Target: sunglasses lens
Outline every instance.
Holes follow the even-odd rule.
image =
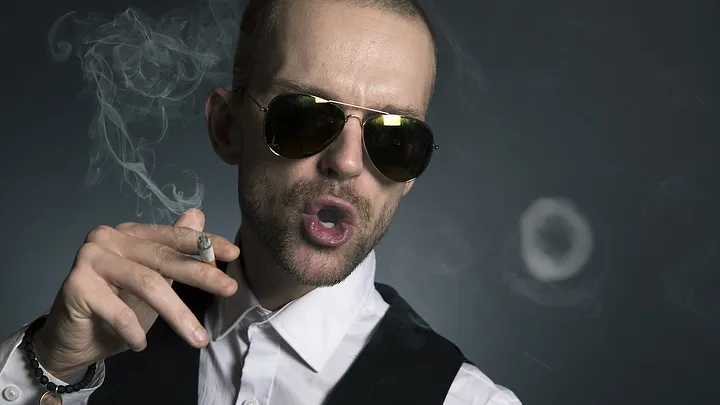
[[[432,155],[434,142],[434,138],[431,129],[423,122],[413,118],[391,115],[380,115],[370,119],[365,125],[364,132],[365,146],[369,156],[376,168],[384,175],[390,179],[399,182],[404,182],[419,177],[426,168]]]
[[[337,106],[322,99],[307,95],[289,94],[279,96],[272,101],[268,107],[265,119],[265,136],[268,146],[277,154],[286,158],[303,158],[311,156],[319,152],[332,143],[342,130],[345,120],[344,112]]]

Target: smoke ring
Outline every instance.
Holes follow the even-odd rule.
[[[593,239],[590,225],[573,206],[569,201],[559,198],[541,198],[532,203],[530,207],[523,213],[520,223],[521,239],[521,254],[528,271],[536,278],[548,282],[555,282],[569,279],[578,273],[589,259],[593,249]],[[569,226],[569,239],[572,243],[561,259],[557,259],[548,254],[541,246],[540,231],[545,222],[553,217],[563,219]]]

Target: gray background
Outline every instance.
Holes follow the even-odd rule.
[[[494,380],[513,389],[526,404],[718,404],[720,305],[718,188],[720,165],[714,162],[718,150],[719,62],[718,6],[716,1],[624,1],[444,0],[440,14],[458,42],[443,36],[440,81],[429,119],[442,146],[429,170],[402,205],[389,234],[378,249],[380,280],[396,286],[430,324],[457,343],[474,362]],[[6,250],[0,292],[1,336],[6,336],[49,306],[86,232],[94,226],[135,220],[137,198],[120,184],[120,172],[110,167],[105,181],[90,188],[83,185],[90,153],[87,129],[93,110],[76,59],[61,65],[50,60],[46,35],[53,22],[68,11],[117,13],[132,5],[154,16],[191,2],[62,1],[15,2],[0,15],[2,39],[1,145],[2,201],[0,208],[0,243]],[[530,278],[519,255],[518,223],[523,212],[537,198],[555,196],[570,199],[592,226],[595,246],[591,260],[574,279],[549,285]],[[172,134],[156,148],[158,162],[176,179],[181,169],[192,169],[205,183],[208,230],[232,238],[240,220],[235,193],[235,171],[214,157],[198,120],[181,133]]]

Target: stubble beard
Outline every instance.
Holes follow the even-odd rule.
[[[262,170],[256,170],[244,176],[240,175],[238,181],[240,207],[243,219],[257,238],[271,253],[276,264],[286,275],[299,284],[312,287],[325,287],[335,285],[346,279],[360,264],[385,235],[389,227],[400,200],[400,195],[393,196],[383,207],[377,218],[373,218],[371,203],[366,199],[359,197],[351,187],[327,181],[303,181],[293,184],[289,189],[281,190],[270,174]],[[342,198],[354,205],[357,210],[358,222],[354,236],[347,244],[340,248],[333,248],[318,246],[311,243],[304,237],[300,211],[306,203],[317,197],[327,194]],[[298,257],[297,252],[301,247],[312,252],[308,257]],[[325,263],[323,271],[316,271],[312,267],[317,266],[318,258]]]

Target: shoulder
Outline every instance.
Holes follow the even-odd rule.
[[[464,363],[459,370],[451,386],[445,401],[443,405],[521,405],[520,401],[514,393],[505,387],[495,384],[492,380],[473,365],[468,363]]]

